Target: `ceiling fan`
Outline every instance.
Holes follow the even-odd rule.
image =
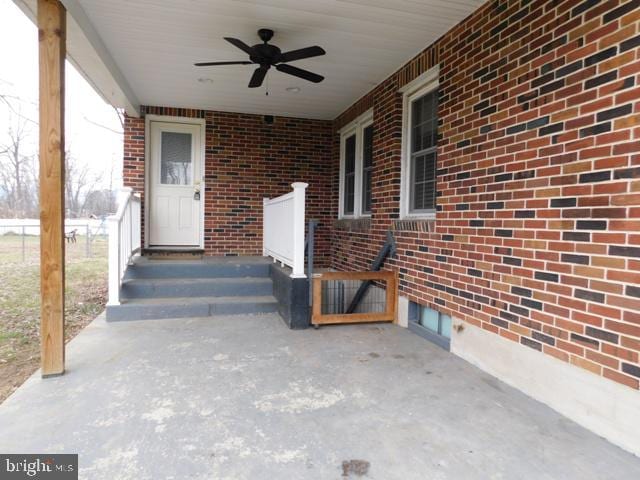
[[[289,65],[288,62],[324,55],[326,52],[320,46],[313,46],[282,53],[279,47],[268,43],[274,34],[273,30],[263,28],[258,31],[258,35],[264,43],[250,46],[238,39],[227,37],[223,38],[249,55],[250,61],[200,62],[193,65],[198,66],[235,65],[243,65],[258,64],[259,66],[254,72],[248,85],[249,89],[261,86],[268,70],[273,66],[279,71],[316,83],[320,82],[325,78],[315,73]]]

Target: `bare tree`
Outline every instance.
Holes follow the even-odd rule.
[[[26,100],[0,91],[0,107],[4,107],[9,117],[9,127],[6,135],[0,135],[0,217],[39,217],[38,204],[39,165],[37,152],[27,153],[30,148],[34,149],[32,130],[37,130],[38,123],[22,114],[21,106],[26,104]],[[115,196],[113,189],[114,165],[112,164],[109,174],[109,189],[101,189],[103,174],[95,172],[88,163],[78,160],[68,149],[65,153],[65,193],[66,217],[71,218],[93,215],[101,216],[113,212],[115,208]],[[123,133],[85,117],[86,121],[114,133]],[[123,125],[123,111],[115,109],[119,119]],[[0,83],[9,83],[0,79]]]
[[[0,145],[0,208],[4,216],[13,217],[23,217],[37,215],[37,178],[34,166],[34,155],[25,152],[31,132],[26,120],[12,115],[6,138],[6,142]]]
[[[67,149],[65,156],[65,199],[67,214],[67,218],[76,218],[81,217],[84,213],[86,200],[89,193],[94,191],[99,179],[97,176],[93,175],[88,164],[79,162]]]
[[[116,206],[116,196],[114,191],[107,189],[100,190],[93,190],[87,194],[85,202],[85,212],[87,216],[102,218],[114,213]]]

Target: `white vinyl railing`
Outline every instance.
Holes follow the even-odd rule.
[[[123,188],[118,195],[118,209],[115,215],[108,217],[109,251],[108,259],[109,263],[109,278],[108,282],[109,292],[108,305],[120,305],[120,286],[127,267],[131,260],[141,250],[141,200],[139,194],[134,194],[132,188]]]
[[[271,199],[265,198],[263,202],[263,254],[292,268],[291,278],[305,278],[304,270],[305,216],[305,190],[308,184],[300,182],[292,183],[293,191],[287,194]]]

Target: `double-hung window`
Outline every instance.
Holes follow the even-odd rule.
[[[340,156],[340,203],[339,214],[341,218],[357,218],[370,215],[372,207],[372,180],[373,158],[373,125],[372,112],[369,111],[348,125],[341,129]]]
[[[401,198],[401,215],[405,218],[434,218],[436,209],[437,177],[436,179],[438,124],[438,101],[437,74],[434,79],[433,72],[428,72],[427,79],[420,84],[404,94],[403,149]]]
[[[344,146],[344,162],[343,185],[343,211],[344,215],[355,215],[355,209],[356,163],[356,133],[354,132],[345,139]]]
[[[373,156],[373,125],[371,124],[363,128],[362,143],[363,141],[362,154],[362,177],[361,181],[362,187],[362,195],[361,212],[364,214],[371,214],[372,193],[372,178]]]

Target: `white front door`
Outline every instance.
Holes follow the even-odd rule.
[[[201,180],[203,176],[201,125],[193,124],[150,121],[150,166],[148,174],[149,199],[148,246],[178,247],[201,246],[201,229],[203,197]]]

